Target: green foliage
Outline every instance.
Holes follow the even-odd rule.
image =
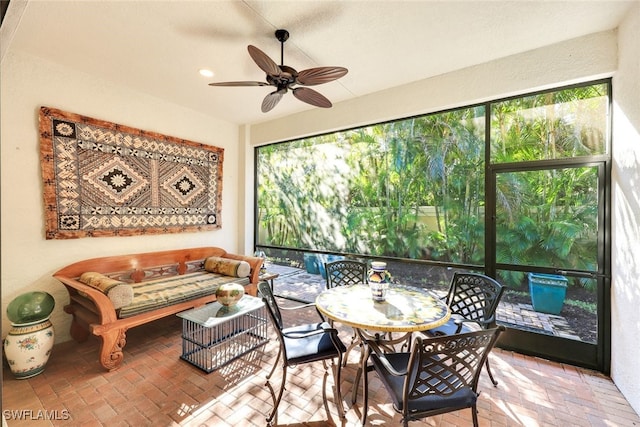
[[[569,300],[565,300],[565,304],[577,307],[591,313],[592,314],[596,314],[597,312],[597,304],[584,301],[577,300],[573,300],[567,299]]]
[[[491,104],[491,163],[501,163],[566,158],[604,153],[608,124],[608,97],[606,84],[599,84],[518,98]]]
[[[596,271],[598,218],[597,205],[597,168],[587,167],[551,170],[529,171],[498,174],[497,191],[500,195],[497,199],[496,214],[496,254],[498,262],[526,266],[527,265],[591,271]],[[507,283],[519,283],[514,276]],[[588,281],[589,286],[596,285]],[[571,283],[580,284],[577,280]]]
[[[606,146],[608,97],[606,85],[593,85],[518,98],[491,104],[490,143],[485,143],[485,112],[482,106],[433,114],[258,148],[257,155],[258,244],[275,246],[482,265],[485,257],[485,146],[490,147],[491,164],[557,159],[603,153]],[[498,262],[526,266],[556,267],[592,271],[596,270],[598,221],[598,173],[596,167],[574,167],[552,168],[547,165],[515,172],[498,172],[496,186],[496,254]],[[524,272],[502,272],[504,283],[522,283]],[[593,286],[593,281],[585,281],[582,285]]]
[[[483,109],[473,108],[378,125],[340,133],[260,148],[258,159],[259,244],[317,249],[416,259],[425,258],[465,263],[482,262],[484,255],[484,179]],[[430,225],[425,223],[424,206],[435,206],[435,217]]]

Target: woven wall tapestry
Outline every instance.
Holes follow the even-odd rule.
[[[41,106],[40,113],[40,145],[45,207],[46,239],[67,239],[85,237],[118,236],[203,231],[221,227],[222,170],[224,149],[146,131]]]

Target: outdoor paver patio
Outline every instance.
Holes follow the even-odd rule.
[[[513,304],[501,302],[496,312],[497,321],[504,324],[516,325],[529,330],[533,329],[546,333],[572,339],[580,339],[571,329],[565,318],[561,316],[536,312],[530,304]],[[274,280],[274,291],[276,295],[296,301],[307,302],[314,302],[317,295],[326,288],[326,281],[321,274],[312,274],[299,268],[272,263],[268,263],[268,272],[278,273],[279,277]]]

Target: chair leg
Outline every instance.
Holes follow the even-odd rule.
[[[328,371],[325,369],[323,377],[322,392],[323,403],[327,414],[330,414],[330,409],[329,409],[327,397],[326,392],[326,384],[328,376]]]
[[[267,385],[269,385],[272,396],[274,403],[274,407],[270,415],[266,419],[268,424],[271,425],[273,420],[275,422],[277,419],[277,413],[278,407],[284,392],[287,372],[287,368],[286,363],[283,367],[282,380],[281,385],[278,396],[276,398],[272,388],[270,386],[269,381],[267,381]]]
[[[492,383],[493,383],[494,387],[497,387],[498,383],[494,378],[490,367],[489,358],[487,357],[485,364],[487,372],[489,376]]]
[[[475,405],[473,405],[471,409],[472,411],[473,425],[474,427],[478,427],[478,423],[477,406]]]
[[[337,409],[339,414],[339,418],[343,420],[345,419],[345,412],[342,400],[341,387],[341,367],[342,365],[340,356],[339,355],[337,364],[332,358],[330,367],[334,380],[333,393]],[[328,400],[326,394],[326,379],[327,381],[329,367],[327,365],[326,360],[322,360],[322,362],[325,373],[323,377],[323,402],[328,415],[330,411],[328,407]]]
[[[345,419],[345,412],[342,399],[341,388],[341,375],[342,361],[340,355],[339,355],[337,364],[332,361],[332,368],[334,376],[334,396],[339,414],[340,419]]]
[[[280,357],[282,352],[282,348],[280,345],[279,348],[276,360],[275,360],[272,368],[270,372],[266,377],[267,381],[269,380],[275,371],[276,368],[280,359]]]
[[[361,420],[362,426],[366,426],[366,420],[368,413],[368,375],[366,369],[364,369],[363,376],[363,402]],[[354,387],[357,387],[357,384],[354,383]]]
[[[369,349],[367,345],[363,344],[363,358],[361,361],[361,367],[358,369],[361,369],[363,377],[363,401],[361,421],[363,427],[366,425],[366,421],[368,410],[368,378],[367,363],[369,356]],[[356,393],[358,383],[354,381],[353,403],[355,403]]]

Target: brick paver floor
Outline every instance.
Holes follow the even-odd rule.
[[[70,341],[56,345],[44,373],[30,379],[15,380],[5,364],[3,368],[2,408],[9,427],[70,426],[230,426],[237,427],[266,426],[265,417],[272,407],[272,401],[264,380],[275,360],[278,348],[272,328],[268,345],[208,375],[182,359],[181,319],[172,316],[128,331],[123,365],[115,372],[106,372],[98,364],[98,341],[92,338],[81,344]],[[479,418],[481,427],[525,426],[536,427],[623,427],[640,426],[640,419],[610,379],[601,373],[496,349],[490,355],[493,371],[500,385],[494,388],[485,372],[480,376]],[[316,363],[292,368],[279,411],[278,425],[292,427],[357,426],[362,407],[361,399],[352,406],[350,396],[359,355],[357,350],[350,353],[341,386],[346,416],[344,421],[339,420],[334,400],[331,394],[328,414],[322,403],[322,363]],[[400,426],[400,416],[395,414],[387,394],[375,374],[371,372],[368,426]],[[412,426],[467,427],[471,425],[471,410],[463,410],[411,423]],[[314,308],[282,312],[288,326],[318,319]],[[348,343],[352,330],[340,327],[341,337]],[[299,304],[279,297],[279,304],[290,306]],[[277,385],[281,377],[279,369],[272,380]],[[277,292],[281,283],[276,279]]]

